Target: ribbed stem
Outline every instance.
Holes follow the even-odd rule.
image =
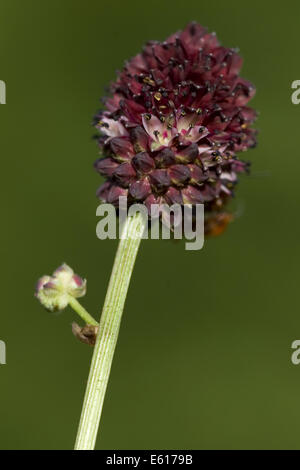
[[[73,309],[86,323],[86,324],[91,325],[98,326],[98,323],[87,311],[74,297],[70,295],[69,298],[69,304]]]
[[[125,301],[133,268],[143,232],[145,227],[145,221],[138,211],[133,217],[128,217],[124,225],[122,234],[117,251],[101,317],[98,335],[94,350],[78,431],[75,447],[76,450],[90,450],[94,449],[106,390],[119,331],[120,324]]]

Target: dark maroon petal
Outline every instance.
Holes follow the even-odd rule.
[[[151,186],[147,178],[145,178],[145,179],[134,182],[130,185],[129,189],[129,193],[134,199],[139,200],[143,200],[150,194],[151,190]]]
[[[236,106],[244,106],[252,99],[256,92],[255,88],[251,83],[246,80],[239,78],[234,84],[232,92],[231,91],[233,104]]]
[[[169,171],[170,178],[173,184],[180,185],[185,184],[190,178],[190,173],[189,168],[185,165],[181,164],[177,164],[170,167],[168,171]]]
[[[188,167],[190,171],[190,182],[194,184],[203,183],[206,179],[207,181],[207,174],[203,172],[203,171],[198,165],[194,164],[189,164]]]
[[[204,202],[204,198],[203,197],[200,189],[193,186],[188,186],[182,190],[182,196],[184,204],[199,204]]]
[[[232,51],[232,53],[228,55],[226,62],[227,64],[227,74],[230,76],[236,76],[239,72],[242,66],[243,61],[242,59],[236,52]]]
[[[204,202],[209,202],[215,199],[219,196],[219,193],[220,183],[213,187],[208,184],[206,184],[202,187],[201,188],[201,192],[203,199]]]
[[[115,156],[119,158],[122,161],[130,160],[134,154],[134,151],[133,146],[129,139],[125,138],[113,138],[110,142],[110,146]]]
[[[107,202],[117,206],[119,205],[119,198],[122,197],[127,197],[128,191],[128,190],[116,185],[112,185],[109,191],[108,192],[107,198]]]
[[[132,75],[137,74],[138,74],[147,70],[147,67],[143,57],[141,54],[139,54],[134,57],[128,62],[125,65],[126,70]]]
[[[114,175],[118,182],[127,187],[135,178],[136,176],[136,172],[131,164],[132,163],[124,163],[120,165],[119,165],[117,169],[115,170]]]
[[[112,183],[108,181],[104,183],[97,189],[96,196],[103,202],[107,202],[107,197],[112,184]]]
[[[172,187],[171,186],[165,194],[164,193],[164,198],[168,205],[176,204],[183,204],[183,202],[181,192],[179,189]]]
[[[176,152],[176,161],[179,163],[192,163],[197,157],[199,152],[198,150],[198,146],[195,142],[187,147],[180,149]]]
[[[121,109],[126,117],[128,119],[133,122],[138,123],[140,123],[142,114],[144,111],[144,106],[143,106],[132,99],[122,99],[119,104]],[[125,84],[125,89],[127,92],[127,86]]]
[[[249,170],[249,167],[250,163],[249,162],[245,162],[240,160],[234,160],[231,166],[231,170],[237,173],[241,173],[246,172]]]
[[[155,196],[154,194],[150,194],[145,200],[144,203],[148,210],[149,216],[151,213],[151,209],[152,205],[159,205],[160,203],[160,198]]]
[[[156,169],[151,172],[150,177],[151,184],[159,191],[166,188],[170,185],[171,181],[167,170],[163,169]]]
[[[133,143],[135,152],[137,153],[146,151],[148,148],[148,135],[145,131],[141,126],[136,126],[130,130],[130,134],[131,140]]]
[[[176,162],[174,152],[169,148],[165,148],[159,152],[158,153],[155,157],[155,163],[158,168],[166,168],[170,166]]]
[[[94,165],[95,169],[102,175],[107,177],[111,177],[113,173],[118,166],[119,165],[116,161],[111,158],[103,158],[97,160]]]
[[[153,169],[155,168],[155,164],[153,159],[148,153],[144,152],[140,152],[133,157],[132,162],[135,169],[142,174],[144,174],[148,173]]]
[[[257,116],[257,112],[253,109],[248,107],[243,107],[241,111],[240,112],[240,116],[243,121],[247,123],[251,123],[255,120]]]

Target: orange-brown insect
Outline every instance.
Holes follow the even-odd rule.
[[[235,216],[231,213],[227,212],[221,212],[219,213],[215,213],[209,216],[205,221],[205,236],[218,236],[222,234],[226,229],[229,223],[233,221]]]

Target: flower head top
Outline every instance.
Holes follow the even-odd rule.
[[[107,179],[97,192],[100,200],[118,205],[119,196],[127,196],[129,203],[142,202],[149,208],[153,204],[189,204],[204,203],[207,211],[221,210],[225,203],[232,197],[238,174],[246,171],[249,164],[237,159],[236,153],[256,146],[255,131],[251,126],[257,113],[246,105],[256,92],[253,85],[239,76],[242,60],[235,50],[221,46],[215,34],[211,34],[197,23],[191,23],[184,30],[173,35],[163,42],[152,41],[146,44],[142,52],[127,62],[111,87],[111,96],[104,99],[105,109],[96,116],[95,124],[101,134],[98,140],[101,152],[104,156],[96,161],[95,169]]]
[[[70,301],[70,296],[77,298],[84,296],[86,292],[86,281],[76,274],[73,271],[68,265],[64,264],[55,270],[52,276],[45,275],[41,277],[37,283],[36,288],[35,295],[45,308],[50,311],[60,311],[67,307]]]

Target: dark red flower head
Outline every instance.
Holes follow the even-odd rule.
[[[235,50],[222,47],[214,33],[210,33],[197,23],[191,23],[182,31],[171,36],[164,42],[152,41],[146,44],[142,52],[127,62],[110,89],[112,95],[104,100],[105,109],[96,116],[95,124],[101,133],[99,144],[103,157],[96,161],[95,169],[107,179],[97,192],[99,200],[117,205],[119,196],[127,196],[129,203],[142,202],[149,208],[152,203],[183,204],[205,203],[206,211],[220,210],[233,194],[233,188],[237,181],[237,174],[247,171],[248,164],[237,158],[236,153],[255,146],[255,130],[250,127],[256,116],[255,110],[245,106],[255,93],[253,85],[239,76],[242,60]]]

